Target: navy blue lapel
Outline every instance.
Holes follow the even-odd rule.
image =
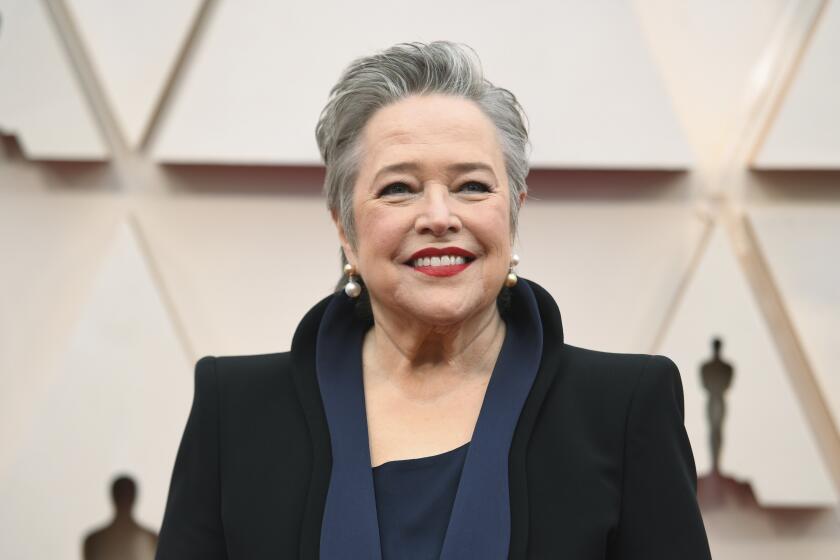
[[[527,283],[521,280],[513,289],[510,310],[504,315],[507,327],[504,341],[487,389],[465,462],[441,554],[441,560],[459,560],[464,558],[507,559],[511,533],[511,519],[508,485],[508,461],[510,446],[520,413],[530,391],[539,366],[543,342],[541,322],[535,297]],[[329,428],[333,462],[321,529],[320,558],[326,560],[345,558],[381,559],[381,552],[365,410],[361,352],[363,337],[371,322],[355,319],[353,301],[340,292],[332,298],[319,325],[316,347],[316,372]]]
[[[530,391],[540,363],[543,342],[540,318],[534,295],[525,282],[521,281],[513,289],[505,339],[489,383],[467,455],[440,558],[446,560],[477,558],[484,560],[504,559],[508,557],[510,538],[510,508],[508,484],[508,458],[510,446],[520,413]]]
[[[362,342],[369,323],[365,325],[354,317],[354,302],[342,292],[335,295],[323,315],[318,332],[316,346],[316,370],[330,434],[333,464],[321,528],[320,559],[331,560],[351,558],[379,560],[381,556],[379,533],[369,447],[362,372]]]

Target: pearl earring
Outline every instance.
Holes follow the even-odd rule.
[[[354,281],[353,276],[355,275],[356,271],[355,267],[351,264],[347,263],[344,267],[344,273],[348,276],[348,280],[344,287],[344,290],[348,297],[355,298],[361,294],[361,286],[358,282]]]
[[[507,276],[505,280],[505,287],[511,288],[517,284],[518,278],[513,269],[518,265],[520,260],[518,255],[512,253],[509,271]]]

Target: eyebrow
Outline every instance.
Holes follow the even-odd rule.
[[[477,170],[484,170],[494,174],[493,168],[488,164],[481,162],[464,162],[452,164],[446,167],[446,170],[451,173],[464,173]],[[417,171],[420,167],[417,163],[411,162],[400,162],[383,167],[377,172],[374,178],[374,182],[383,174],[389,172],[400,172]]]

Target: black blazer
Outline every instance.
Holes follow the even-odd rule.
[[[508,457],[510,518],[510,560],[549,559],[695,560],[711,558],[696,498],[696,469],[685,429],[682,386],[678,369],[668,357],[594,351],[565,344],[559,310],[547,291],[528,281],[537,302],[544,340],[539,368],[516,425]],[[204,357],[195,366],[195,399],[176,459],[157,552],[157,560],[318,559],[321,528],[332,465],[330,436],[315,370],[315,339],[330,295],[309,311],[297,328],[290,352],[250,356]]]

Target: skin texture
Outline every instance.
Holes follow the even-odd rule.
[[[374,326],[366,335],[362,354],[372,466],[391,460],[433,455],[469,442],[505,332],[495,301],[507,274],[511,258],[510,193],[502,153],[495,127],[474,102],[449,95],[412,96],[376,111],[362,132],[362,157],[353,199],[357,243],[351,245],[334,214],[334,218],[346,257],[366,281],[374,316]],[[433,277],[414,270],[409,261],[412,254],[422,248],[455,246],[471,251],[477,258],[461,273],[448,277]]]

